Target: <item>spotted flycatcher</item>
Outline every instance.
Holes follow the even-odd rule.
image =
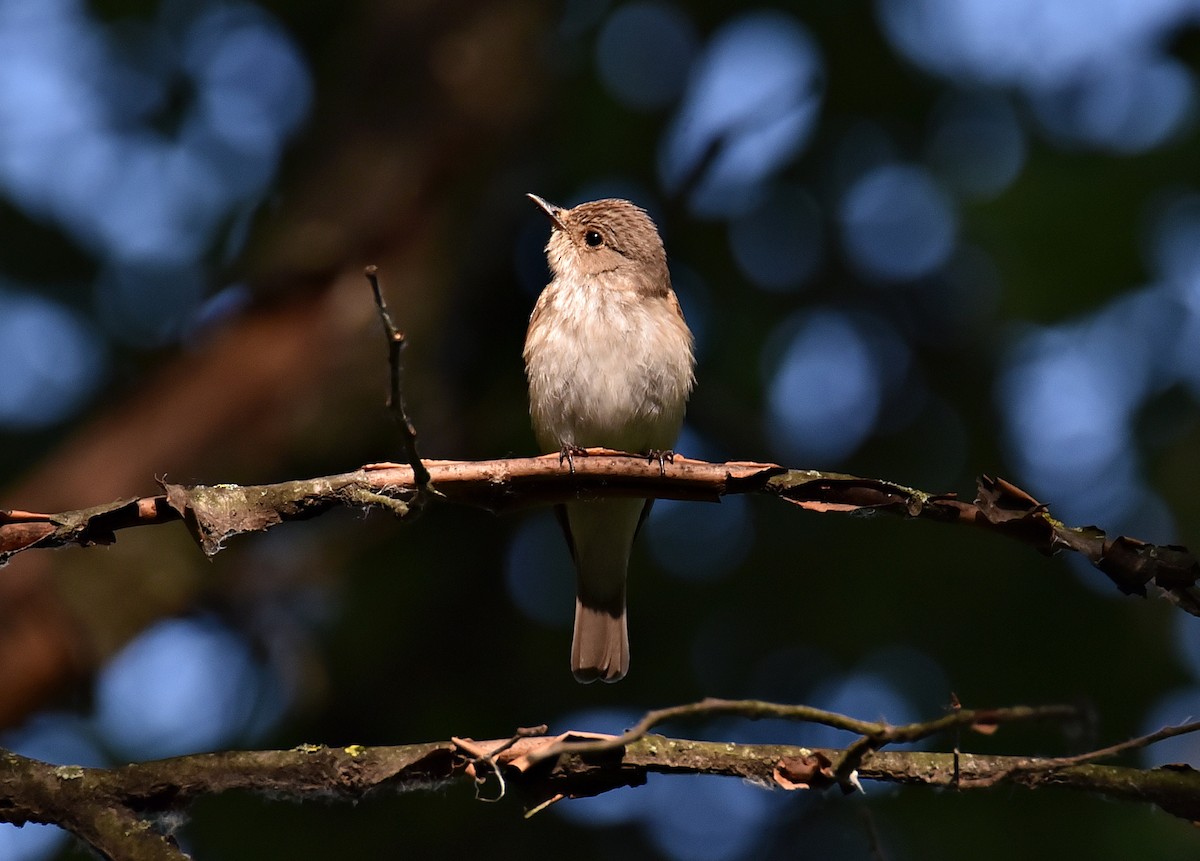
[[[603,447],[661,457],[675,443],[694,378],[693,340],[672,287],[665,252],[655,225],[643,208],[621,199],[603,199],[565,209],[529,194],[551,220],[551,235],[546,248],[552,279],[541,294],[531,316],[524,349],[532,424],[541,449],[571,457],[586,447]],[[607,498],[569,502],[556,508],[577,570],[577,599],[571,665],[576,680],[615,682],[626,675],[630,663],[626,618],[626,578],[632,543],[654,500]]]

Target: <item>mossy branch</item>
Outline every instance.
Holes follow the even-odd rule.
[[[1145,769],[1095,764],[1097,760],[1174,735],[1197,731],[1200,723],[1176,727],[1096,751],[1060,758],[880,750],[883,745],[933,737],[948,730],[975,729],[989,736],[1011,722],[1045,721],[1059,724],[1079,719],[1078,710],[1065,706],[956,709],[928,721],[900,726],[860,720],[807,706],[748,701],[708,700],[652,712],[621,737],[572,732],[547,737],[545,727],[517,731],[512,738],[490,741],[453,738],[446,741],[381,747],[304,745],[290,750],[205,753],[106,769],[51,765],[0,750],[0,823],[54,823],[68,829],[107,858],[178,859],[186,857],[155,825],[165,814],[185,812],[198,798],[234,791],[299,802],[315,800],[358,800],[378,791],[435,789],[450,783],[474,783],[479,798],[519,797],[529,816],[557,801],[644,783],[649,773],[706,774],[738,777],[769,788],[797,791],[837,787],[851,793],[866,780],[974,791],[1004,785],[1032,788],[1051,785],[1128,801],[1151,803],[1178,817],[1200,822],[1200,772],[1182,766]],[[781,745],[699,741],[648,734],[661,721],[714,716],[780,719],[816,723],[858,733],[860,741],[843,750]],[[839,767],[853,757],[853,769]]]

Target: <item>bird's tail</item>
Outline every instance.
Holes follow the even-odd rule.
[[[577,571],[577,599],[571,661],[572,671],[578,681],[586,683],[594,681],[616,682],[628,673],[630,658],[626,618],[626,579],[630,552],[647,501],[639,499],[605,499],[566,504],[564,519]]]
[[[618,615],[611,614],[608,610],[586,605],[582,597],[577,597],[571,660],[572,671],[577,681],[587,683],[599,680],[609,683],[618,681],[627,674],[630,658],[625,610],[623,605]]]

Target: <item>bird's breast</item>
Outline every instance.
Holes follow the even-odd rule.
[[[671,296],[649,297],[631,292],[556,281],[544,292],[532,318],[525,349],[534,430],[543,449],[556,450],[565,445],[600,446],[632,451],[669,448],[676,439],[693,378],[691,336]]]

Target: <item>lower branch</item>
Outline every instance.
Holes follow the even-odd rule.
[[[1068,706],[955,711],[927,722],[892,727],[806,707],[747,701],[710,700],[653,712],[622,737],[570,733],[548,738],[542,728],[518,731],[511,739],[478,742],[466,739],[396,746],[331,748],[309,744],[291,750],[200,754],[106,769],[55,766],[0,751],[0,822],[61,824],[108,858],[179,859],[184,855],[151,825],[161,813],[183,811],[199,797],[237,790],[279,800],[359,799],[377,791],[431,789],[453,782],[474,782],[480,799],[516,794],[535,812],[556,801],[644,783],[649,773],[724,775],[748,780],[761,786],[794,791],[838,786],[851,792],[861,779],[977,791],[1004,784],[1032,789],[1051,785],[1128,801],[1147,802],[1188,821],[1200,821],[1200,771],[1176,766],[1148,769],[1098,765],[1090,760],[1199,728],[1200,724],[1174,728],[1090,753],[1063,759],[875,749],[885,744],[923,738],[942,730],[967,726],[990,733],[1005,723],[1037,719],[1061,722],[1076,715]],[[671,718],[715,715],[780,718],[838,726],[872,740],[873,749],[817,749],[798,746],[699,741],[645,734],[650,725]],[[854,755],[854,774],[843,780],[835,764]]]

